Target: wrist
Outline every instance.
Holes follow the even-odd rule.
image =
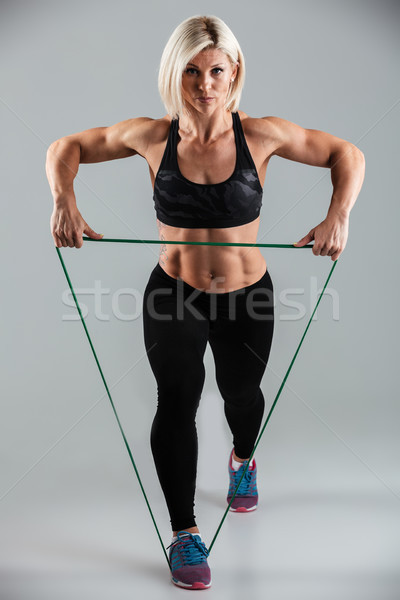
[[[72,190],[68,191],[53,193],[53,197],[54,205],[57,206],[76,205],[76,201],[74,193]]]
[[[331,208],[329,209],[327,214],[327,218],[334,218],[343,221],[349,220],[350,212],[350,210],[348,210],[341,208],[340,209],[335,207],[336,208]]]

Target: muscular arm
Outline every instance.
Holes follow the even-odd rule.
[[[281,118],[269,116],[262,119],[268,126],[268,136],[273,149],[272,154],[291,160],[314,166],[330,168],[333,187],[333,192],[328,214],[336,213],[344,216],[348,216],[357,198],[363,182],[365,171],[365,160],[363,152],[350,142],[323,131],[312,129],[306,129],[296,124]]]
[[[319,224],[311,229],[295,246],[300,247],[314,240],[313,251],[314,255],[330,256],[333,261],[337,260],[346,246],[348,235],[350,211],[355,203],[363,182],[365,171],[365,161],[364,154],[353,144],[343,139],[322,131],[311,129],[305,129],[287,120],[275,117],[265,117],[259,120],[264,122],[264,139],[270,156],[275,155],[309,165],[330,168],[333,187],[331,201],[326,218]]]
[[[77,207],[73,186],[74,179],[77,174],[80,163],[92,163],[128,157],[137,154],[144,155],[148,145],[152,119],[145,117],[127,119],[109,127],[97,127],[63,137],[57,140],[50,145],[47,152],[45,169],[54,201],[54,208],[50,224],[52,233],[56,246],[82,247],[82,232],[92,237],[100,237],[88,225],[81,215]]]
[[[78,171],[79,163],[94,163],[128,157],[145,152],[147,147],[147,123],[153,119],[143,117],[127,119],[109,127],[97,127],[63,137],[52,143],[48,148],[46,160],[46,173],[55,202],[63,192],[69,192],[72,188],[74,179]]]

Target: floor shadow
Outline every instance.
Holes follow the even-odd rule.
[[[74,563],[83,563],[88,562],[92,566],[99,567],[99,569],[108,569],[128,573],[133,575],[138,574],[146,574],[161,581],[165,581],[166,573],[168,576],[169,570],[167,562],[162,554],[158,554],[152,559],[146,559],[138,553],[130,555],[124,552],[118,552],[102,547],[85,544],[77,540],[75,544],[63,541],[62,543],[53,542],[49,551],[53,559],[55,555],[66,560],[66,570],[74,570]],[[46,550],[41,548],[43,555]]]
[[[202,488],[198,488],[200,489],[196,489],[196,500],[209,505],[223,509],[225,509],[227,505],[226,499],[227,491],[219,490],[209,490]]]

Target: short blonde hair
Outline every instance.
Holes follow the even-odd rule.
[[[182,74],[188,62],[202,50],[213,48],[223,51],[229,57],[232,67],[238,63],[237,75],[228,92],[225,104],[225,109],[235,112],[238,108],[245,78],[245,63],[243,54],[236,38],[226,23],[216,16],[203,16],[197,15],[188,18],[179,24],[173,32],[165,45],[160,62],[158,78],[158,89],[168,114],[173,118],[177,118],[186,112],[182,92]]]

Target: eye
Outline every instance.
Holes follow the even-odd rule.
[[[188,68],[184,71],[187,73],[195,72],[198,73],[198,70],[194,68]],[[223,69],[217,67],[211,70],[215,71],[223,72]],[[218,74],[220,73],[215,73]]]

